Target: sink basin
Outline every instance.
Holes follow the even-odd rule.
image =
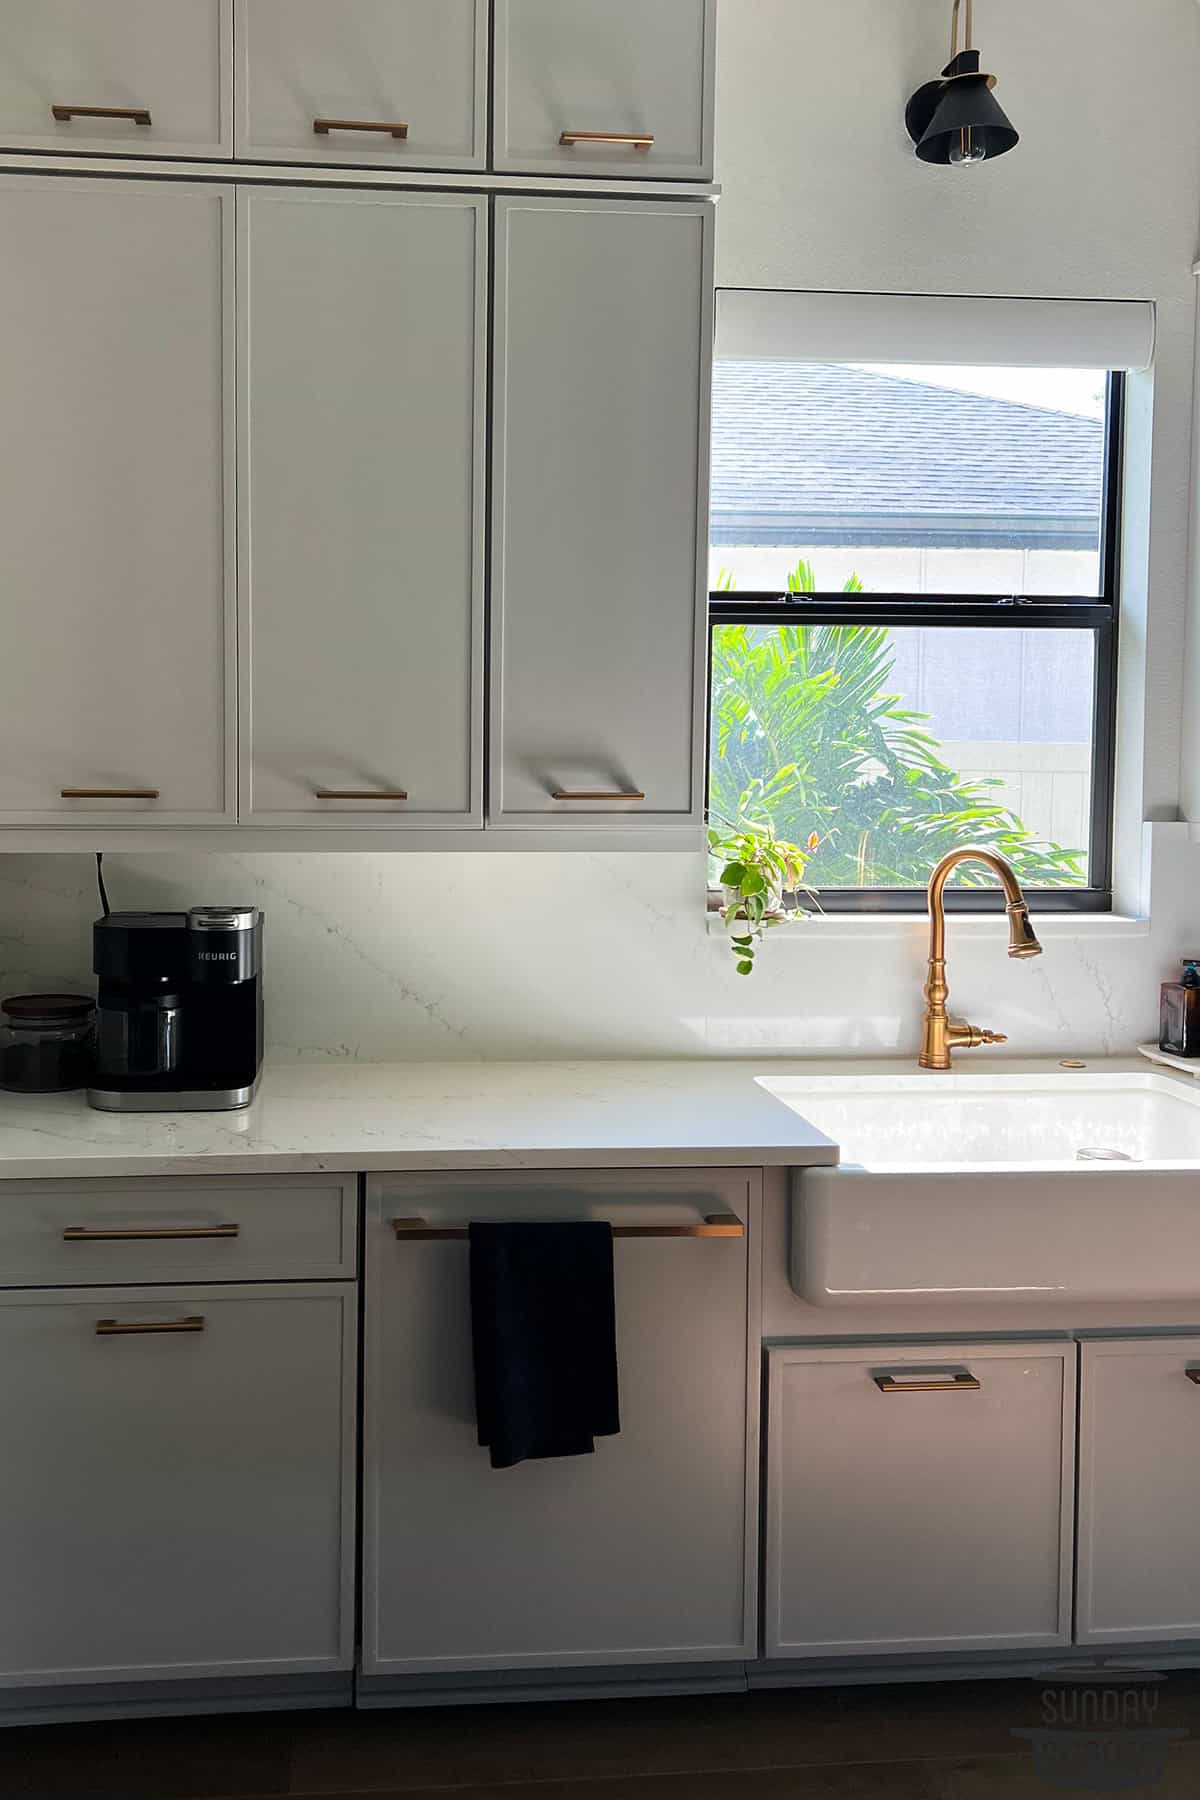
[[[1089,1159],[1154,1163],[1182,1163],[1200,1169],[1200,1095],[1173,1078],[1148,1070],[1115,1074],[1059,1071],[1008,1076],[962,1073],[901,1076],[761,1079],[760,1084],[839,1144],[843,1162],[883,1171],[920,1168],[1064,1168]]]
[[[791,1279],[797,1294],[818,1305],[955,1300],[1200,1300],[1200,1084],[1151,1070],[1069,1071],[1056,1067],[1030,1072],[764,1078],[761,1085],[840,1145],[839,1167],[797,1171],[792,1192]]]

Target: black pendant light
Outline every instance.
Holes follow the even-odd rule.
[[[953,0],[951,58],[940,78],[921,86],[908,102],[905,123],[921,161],[966,168],[1004,154],[1018,143],[1020,136],[994,98],[995,77],[981,71],[979,52],[973,48],[973,0],[967,0],[964,47],[958,48],[958,31],[962,0]]]

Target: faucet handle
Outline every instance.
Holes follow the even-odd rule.
[[[961,1048],[978,1048],[986,1045],[1003,1044],[1008,1042],[1008,1036],[956,1020],[950,1023],[948,1033],[949,1044],[952,1049]]]

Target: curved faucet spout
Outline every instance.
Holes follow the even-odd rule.
[[[935,868],[928,887],[930,939],[920,1066],[927,1069],[950,1070],[952,1050],[1006,1041],[1002,1035],[950,1020],[946,1008],[949,992],[945,969],[945,887],[952,870],[964,861],[978,861],[993,871],[1003,887],[1010,930],[1009,957],[1024,958],[1041,954],[1041,946],[1034,931],[1020,883],[1010,864],[990,849],[965,846],[948,852]]]

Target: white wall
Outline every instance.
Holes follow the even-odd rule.
[[[1193,0],[977,0],[978,40],[1024,143],[997,165],[962,174],[917,165],[900,122],[908,91],[938,70],[947,51],[949,0],[721,0],[719,279],[724,283],[1155,298],[1159,306],[1158,380],[1132,394],[1135,445],[1153,440],[1153,504],[1133,469],[1121,767],[1127,887],[1141,887],[1137,819],[1177,817],[1187,584],[1194,301],[1192,273],[1200,199],[1200,9]],[[153,906],[248,898],[268,908],[269,1038],[277,1054],[413,1058],[726,1053],[734,1050],[915,1049],[923,964],[919,921],[883,927],[817,922],[778,944],[750,981],[733,974],[725,945],[706,933],[700,856],[492,855],[110,858],[114,903]],[[1182,825],[1155,830],[1153,930],[1129,937],[1104,927],[1053,926],[1040,962],[1006,964],[1000,920],[955,922],[950,967],[955,1000],[1022,1050],[1092,1051],[1124,1047],[1153,1032],[1158,980],[1180,953],[1200,953],[1199,854]],[[86,981],[94,888],[90,858],[0,858],[0,989]]]

